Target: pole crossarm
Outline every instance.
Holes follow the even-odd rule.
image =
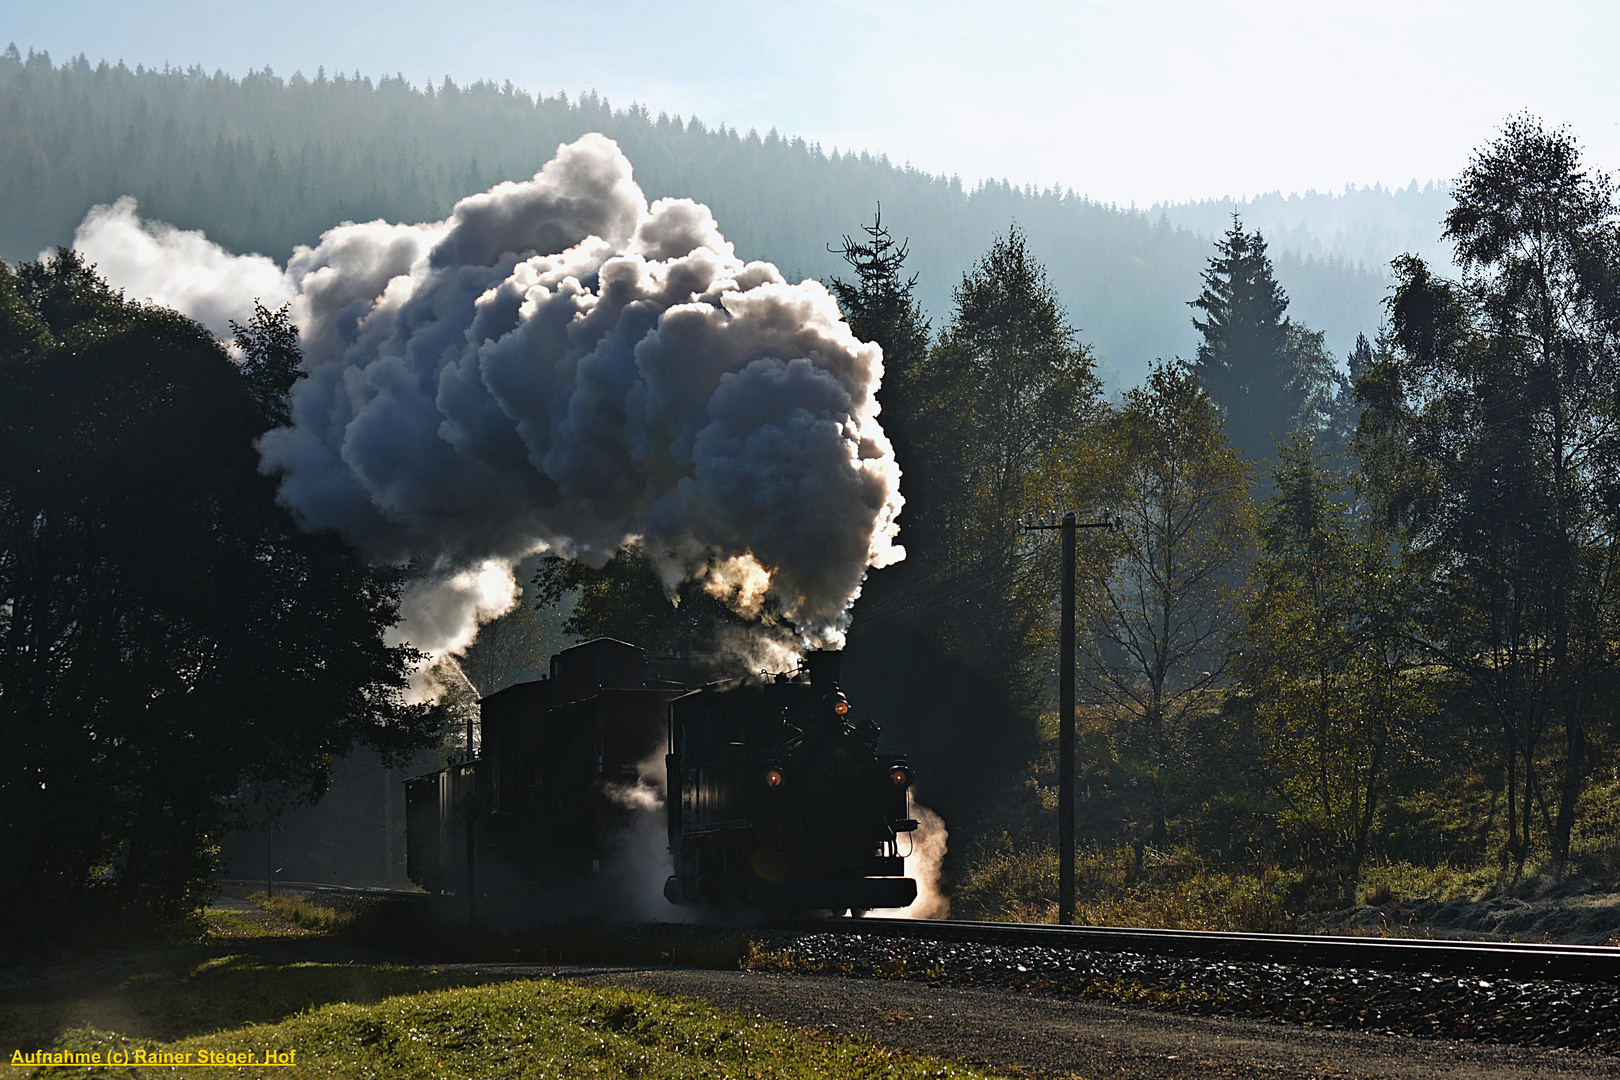
[[[1118,517],[1107,513],[1101,521],[1081,523],[1073,512],[1067,512],[1056,522],[1021,520],[1020,525],[1025,532],[1060,531],[1062,535],[1063,569],[1062,575],[1060,657],[1059,806],[1059,925],[1073,924],[1076,895],[1074,866],[1075,848],[1074,824],[1075,764],[1075,610],[1076,534],[1079,529],[1103,528],[1113,532],[1124,524]]]

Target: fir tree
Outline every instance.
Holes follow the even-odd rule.
[[[1307,395],[1299,377],[1297,349],[1290,342],[1291,321],[1285,316],[1289,300],[1275,280],[1263,235],[1246,231],[1235,212],[1232,227],[1220,242],[1203,275],[1204,291],[1190,305],[1205,314],[1192,320],[1203,337],[1193,369],[1223,411],[1232,445],[1255,461],[1275,457],[1275,443],[1295,427]]]
[[[828,245],[828,250],[841,255],[855,272],[856,281],[850,282],[834,277],[827,282],[856,338],[880,345],[884,355],[884,382],[879,394],[885,428],[896,446],[897,457],[908,470],[916,463],[911,452],[910,421],[917,406],[919,370],[926,360],[930,341],[930,325],[915,295],[917,275],[903,276],[910,241],[895,242],[883,223],[879,204],[872,224],[861,226],[868,242],[859,242],[846,233],[838,246]]]

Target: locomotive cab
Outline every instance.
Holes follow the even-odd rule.
[[[898,838],[917,827],[909,812],[910,773],[903,756],[877,753],[878,727],[857,717],[838,684],[839,653],[815,651],[795,676],[755,677],[711,685],[671,703],[668,814],[674,870],[664,892],[673,903],[739,903],[764,909],[904,908],[916,898],[916,883],[906,877]]]

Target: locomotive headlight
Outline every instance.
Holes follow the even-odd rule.
[[[771,767],[764,771],[762,778],[764,783],[767,788],[778,789],[784,786],[785,782],[785,776],[782,770],[775,767]]]
[[[839,696],[833,707],[835,713],[840,716],[846,715],[850,710],[850,706],[847,700]]]
[[[889,771],[889,778],[896,787],[905,787],[909,785],[911,778],[909,770],[903,766],[894,766]]]

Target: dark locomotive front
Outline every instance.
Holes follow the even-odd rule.
[[[799,674],[752,678],[714,685],[676,700],[671,705],[671,752],[667,764],[670,845],[675,871],[665,886],[665,896],[675,903],[740,902],[753,907],[832,910],[907,907],[916,897],[916,883],[905,876],[898,834],[917,828],[909,813],[910,774],[903,756],[877,754],[878,728],[869,721],[857,721],[838,683],[839,653],[815,651]]]
[[[794,674],[752,677],[694,688],[648,678],[645,652],[625,643],[599,638],[553,656],[549,678],[508,688],[481,701],[481,756],[407,782],[409,874],[433,892],[570,892],[585,900],[631,824],[634,807],[625,792],[647,782],[648,764],[663,759],[672,873],[663,891],[670,901],[787,909],[903,908],[916,898],[915,883],[905,877],[898,835],[917,827],[908,812],[910,776],[903,757],[876,753],[877,727],[856,717],[838,685],[838,653],[811,653],[804,668]]]

